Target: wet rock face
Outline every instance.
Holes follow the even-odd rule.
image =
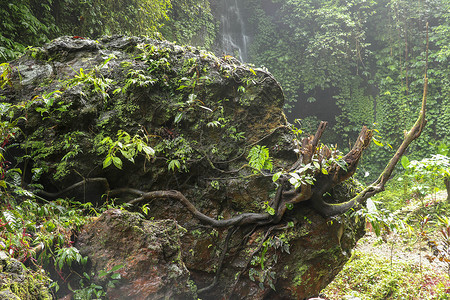
[[[53,298],[48,288],[50,282],[49,278],[42,274],[28,270],[17,260],[12,258],[11,258],[5,251],[0,251],[0,299],[11,300],[31,299],[42,300],[49,300]]]
[[[184,232],[174,220],[147,221],[132,213],[116,209],[107,211],[94,221],[84,227],[79,234],[77,243],[75,245],[83,256],[89,256],[92,271],[96,274],[124,266],[116,271],[122,276],[115,288],[107,290],[107,298],[113,299],[195,299],[195,291],[189,281],[189,273],[182,260],[180,245],[180,238]],[[93,278],[101,282],[109,279]]]
[[[11,63],[10,85],[0,92],[1,101],[25,105],[26,113],[17,109],[17,114],[26,117],[18,122],[23,132],[15,140],[21,146],[8,149],[10,156],[31,155],[24,176],[28,183],[40,183],[46,191],[40,195],[49,199],[60,197],[74,197],[77,201],[98,203],[112,199],[104,196],[108,188],[124,191],[114,195],[116,203],[126,202],[137,197],[130,189],[144,191],[177,190],[184,194],[198,210],[214,219],[227,219],[245,212],[264,212],[277,189],[270,176],[257,176],[246,165],[248,152],[255,145],[267,146],[276,170],[288,169],[296,160],[292,133],[283,114],[283,93],[277,81],[265,70],[253,68],[227,56],[219,58],[204,50],[136,37],[109,37],[96,41],[62,37]],[[115,289],[108,289],[108,295],[114,299],[161,299],[168,297],[183,299],[216,299],[226,297],[233,299],[302,299],[314,296],[333,279],[347,260],[356,242],[363,234],[363,223],[355,223],[350,216],[324,219],[305,203],[298,204],[277,224],[258,226],[249,225],[230,228],[214,228],[203,224],[189,212],[183,204],[173,199],[159,199],[149,203],[148,221],[126,212],[111,210],[83,228],[75,247],[90,258],[90,266],[95,273],[111,270],[115,265],[124,265],[119,271],[123,278]],[[116,154],[122,163],[121,170],[111,165],[103,169],[103,163],[111,148],[101,142],[108,138],[116,142],[122,131],[145,140],[156,152],[150,161],[138,154],[131,163],[117,147]],[[72,189],[65,189],[85,178],[105,178],[109,184],[91,180]],[[142,213],[138,204],[130,209]],[[106,285],[103,279],[95,277],[96,282]],[[346,190],[335,195],[348,195]]]

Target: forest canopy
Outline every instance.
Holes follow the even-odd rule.
[[[227,286],[231,295],[240,281],[254,284],[258,272],[260,289],[265,284],[280,293],[282,284],[290,294],[294,284],[299,294],[307,286],[301,277],[327,283],[332,279],[310,273],[309,261],[319,262],[326,274],[342,265],[369,222],[377,234],[405,229],[405,223],[384,209],[395,211],[418,199],[425,209],[436,202],[436,192],[444,185],[450,194],[450,68],[448,64],[450,35],[450,0],[413,1],[409,0],[95,0],[19,0],[0,3],[0,116],[3,120],[0,130],[0,195],[5,199],[0,220],[0,249],[25,260],[38,253],[61,270],[68,251],[74,248],[72,231],[89,222],[86,216],[114,207],[134,209],[142,217],[176,219],[192,237],[181,241],[196,244],[203,232],[212,242],[198,244],[217,264],[195,254],[192,246],[182,246],[189,271],[210,275],[199,286],[198,295],[220,292],[215,286]],[[270,271],[278,262],[277,251],[296,261],[296,268],[279,270],[280,278],[293,277],[275,284],[275,271]],[[228,271],[233,252],[248,255],[240,272]],[[66,210],[71,222],[35,226]],[[392,178],[384,199],[378,203],[376,196]],[[256,248],[252,253],[240,247],[249,241]],[[55,228],[66,235],[53,242]],[[446,218],[446,240],[449,245],[450,221]],[[303,255],[305,244],[312,249],[313,257]],[[419,222],[422,236],[428,215]],[[305,291],[309,296],[317,294],[318,284],[313,283],[315,291]],[[425,196],[433,192],[434,200],[428,204]],[[72,260],[88,260],[72,253]],[[43,238],[37,230],[46,230],[49,235]],[[206,264],[206,271],[195,268],[201,263]],[[53,246],[58,252],[44,255]],[[311,236],[322,239],[316,246]],[[335,260],[329,265],[321,258]],[[286,266],[293,265],[279,256]],[[322,231],[303,231],[309,227]]]
[[[372,147],[364,159],[371,164],[363,164],[360,172],[372,178],[394,152],[390,147],[398,145],[403,137],[403,129],[412,125],[420,105],[425,63],[426,23],[429,23],[429,91],[428,124],[422,139],[412,145],[407,154],[417,160],[435,153],[439,143],[448,144],[450,123],[450,70],[448,66],[450,37],[450,0],[419,1],[405,0],[343,0],[339,1],[319,0],[245,0],[241,1],[217,0],[141,0],[121,1],[21,0],[3,2],[0,12],[2,20],[0,27],[0,62],[13,59],[30,46],[38,46],[58,36],[67,35],[94,38],[112,34],[143,35],[206,48],[219,55],[224,53],[239,57],[237,51],[226,53],[224,38],[227,33],[223,21],[232,8],[238,16],[233,35],[242,37],[246,43],[246,62],[267,67],[282,85],[286,98],[285,107],[289,120],[302,119],[301,127],[312,134],[320,120],[328,121],[330,125],[324,141],[346,147],[358,134],[361,126],[366,125],[379,131],[375,137],[379,147]]]

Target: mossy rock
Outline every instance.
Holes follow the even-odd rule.
[[[45,300],[49,300],[53,299],[48,286],[52,282],[47,276],[43,274],[43,270],[39,270],[35,271],[28,269],[21,263],[17,260],[12,258],[4,251],[0,251],[0,299],[10,300],[22,299]]]

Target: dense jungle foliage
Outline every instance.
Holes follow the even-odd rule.
[[[377,140],[382,147],[372,147],[360,172],[373,178],[393,152],[388,144],[398,145],[403,136],[403,129],[411,125],[420,105],[425,67],[426,27],[428,22],[429,50],[428,74],[430,78],[427,115],[428,123],[422,138],[409,149],[412,158],[422,158],[435,152],[436,140],[449,144],[450,112],[450,71],[448,65],[450,34],[450,0],[417,1],[405,0],[347,0],[343,1],[313,0],[302,1],[294,0],[246,0],[242,1],[194,0],[173,1],[167,0],[97,1],[48,0],[44,1],[21,0],[2,2],[0,32],[0,61],[10,60],[30,46],[37,46],[60,35],[88,36],[92,38],[114,34],[148,35],[203,47],[221,54],[222,38],[221,18],[227,6],[236,5],[245,24],[245,34],[248,38],[248,61],[258,66],[266,66],[281,83],[287,98],[286,108],[289,119],[303,118],[302,127],[314,131],[319,119],[330,121],[334,128],[328,134],[328,141],[345,147],[358,133],[363,124],[373,126],[381,133]]]
[[[251,61],[258,65],[264,64],[282,84],[288,100],[287,109],[292,111],[294,117],[306,117],[302,110],[310,106],[308,118],[323,117],[334,123],[335,135],[329,140],[345,146],[350,138],[354,138],[362,124],[374,124],[385,140],[382,147],[373,147],[370,155],[366,157],[365,172],[372,174],[384,163],[392,152],[387,144],[398,145],[403,136],[401,129],[410,126],[420,105],[425,67],[426,25],[428,21],[429,47],[428,76],[430,76],[427,113],[428,123],[422,138],[409,149],[411,155],[419,159],[435,151],[431,145],[438,141],[449,143],[450,114],[449,81],[450,75],[448,65],[450,33],[450,2],[446,0],[428,1],[390,0],[369,1],[365,0],[347,1],[297,0],[275,1],[245,1],[249,16],[252,40],[250,50]]]
[[[0,4],[0,14],[2,21],[0,25],[0,62],[13,59],[25,50],[29,46],[38,46],[52,39],[62,35],[70,35],[96,38],[103,35],[123,34],[128,35],[145,35],[153,37],[160,37],[162,33],[165,38],[191,44],[210,46],[214,37],[215,22],[213,21],[208,1],[202,0],[183,0],[179,1],[161,0],[133,0],[129,1],[95,0],[80,1],[66,0],[47,0],[43,1],[29,0],[5,1]]]
[[[329,121],[332,127],[325,139],[344,148],[354,140],[363,125],[373,126],[378,132],[374,140],[379,147],[371,147],[365,155],[359,176],[361,180],[374,178],[394,152],[390,145],[395,148],[403,138],[403,130],[411,127],[420,108],[425,67],[429,78],[427,117],[428,122],[421,137],[412,144],[398,169],[398,176],[380,200],[383,210],[367,210],[364,216],[380,232],[397,230],[406,223],[395,223],[391,212],[398,210],[412,199],[422,201],[422,212],[415,217],[416,233],[420,235],[420,226],[431,214],[435,221],[446,213],[434,201],[424,202],[425,196],[443,187],[443,177],[450,176],[450,47],[450,0],[431,0],[425,1],[395,0],[242,0],[236,2],[245,23],[245,33],[248,37],[248,62],[258,66],[265,66],[280,81],[287,99],[285,106],[289,120],[302,119],[299,126],[305,132],[314,132],[320,119]],[[223,54],[221,19],[225,5],[234,1],[206,0],[88,0],[84,1],[64,0],[2,0],[0,7],[0,88],[8,84],[8,61],[61,35],[97,38],[103,35],[143,35],[202,47]],[[30,256],[33,249],[24,228],[41,221],[49,232],[55,227],[64,228],[56,236],[43,234],[34,242],[44,245],[59,241],[61,253],[44,253],[38,259],[38,264],[54,264],[57,268],[66,262],[85,259],[74,253],[65,253],[70,231],[84,223],[86,212],[94,214],[112,206],[106,206],[95,212],[89,205],[64,200],[39,206],[31,201],[16,204],[10,194],[4,193],[11,202],[9,209],[15,214],[3,214],[0,225],[4,229],[2,247],[12,249],[18,258]],[[4,122],[8,110],[2,109],[1,147],[6,146],[11,128],[16,128],[15,124]],[[437,240],[446,246],[447,260],[450,247],[450,233]],[[450,232],[448,219],[443,219],[444,227]],[[425,56],[428,41],[428,65]],[[27,190],[15,190],[24,194]],[[436,211],[428,211],[436,205]],[[0,174],[5,174],[1,165]]]

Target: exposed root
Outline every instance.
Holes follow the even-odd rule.
[[[210,225],[214,227],[225,227],[242,225],[251,224],[265,224],[270,223],[271,216],[266,213],[244,213],[229,219],[223,220],[217,220],[210,217],[200,212],[182,193],[178,191],[173,190],[171,191],[156,191],[148,192],[143,194],[139,197],[128,202],[131,204],[136,204],[143,201],[155,199],[160,199],[169,198],[174,199],[179,201],[200,221]]]
[[[100,178],[102,177],[98,178],[86,178],[81,181],[74,184],[68,187],[61,191],[54,193],[50,193],[43,190],[40,190],[36,192],[36,194],[44,197],[51,198],[57,198],[75,189],[80,187],[84,187],[87,183],[101,183],[103,186],[105,191],[109,191],[110,189],[109,184],[106,178]]]
[[[230,288],[228,295],[223,298],[226,299],[230,299],[230,298],[234,291],[238,282],[239,282],[241,275],[247,271],[250,264],[253,258],[253,256],[259,252],[263,246],[264,242],[268,239],[273,230],[286,228],[285,227],[284,225],[274,225],[269,228],[266,232],[263,238],[256,249],[250,254],[246,262],[244,267],[237,275],[234,282]]]
[[[230,241],[232,236],[238,229],[238,227],[234,227],[234,228],[228,230],[227,236],[225,240],[224,244],[218,264],[218,266],[213,282],[208,286],[204,288],[198,290],[198,294],[201,294],[209,291],[214,288],[217,284],[218,278],[220,275],[222,269],[225,256],[228,250],[229,244]]]

